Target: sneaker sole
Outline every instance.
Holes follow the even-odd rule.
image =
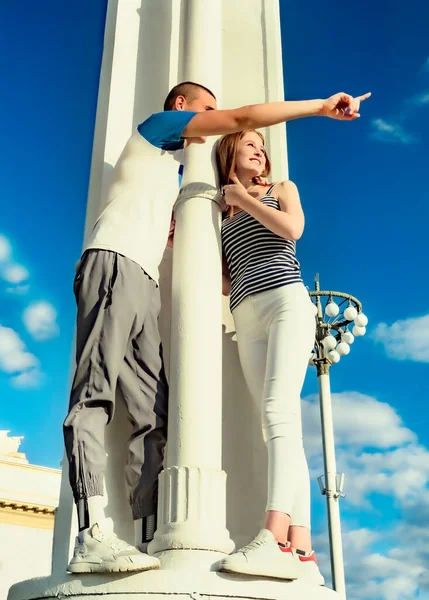
[[[294,576],[275,575],[258,572],[256,572],[253,570],[247,570],[244,568],[239,568],[235,569],[226,567],[219,567],[218,571],[233,574],[249,575],[254,576],[267,578],[272,579],[278,579],[283,580],[294,581],[298,580],[299,576],[298,575]]]
[[[297,582],[310,585],[319,586],[325,586],[325,581],[323,577],[319,578],[307,578],[304,576],[302,576],[298,578]]]
[[[109,563],[102,563],[98,564],[90,563],[83,563],[79,564],[72,564],[67,567],[67,572],[70,574],[101,573],[135,572],[142,571],[156,570],[160,568],[160,564],[149,565],[145,566],[130,563],[126,565],[116,565]]]

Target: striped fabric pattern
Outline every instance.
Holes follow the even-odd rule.
[[[222,223],[222,243],[230,273],[231,281],[230,310],[234,310],[243,299],[252,294],[294,283],[302,282],[300,265],[296,257],[296,241],[285,239],[270,231],[252,216],[244,211],[240,211],[231,218],[226,216]],[[279,201],[271,193],[273,185],[260,200],[265,205],[280,211]]]

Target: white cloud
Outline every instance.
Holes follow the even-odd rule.
[[[349,506],[357,506],[372,511],[371,494],[376,493],[391,497],[398,506],[405,506],[416,499],[429,484],[429,450],[418,443],[416,435],[406,427],[393,407],[376,399],[357,392],[347,392],[332,395],[337,464],[337,471],[346,473],[345,490]],[[323,463],[318,396],[310,396],[303,399],[304,442],[312,477],[323,474]]]
[[[18,264],[11,264],[4,268],[2,272],[2,278],[8,282],[14,284],[21,284],[29,278],[29,273],[27,269],[23,266]]]
[[[9,294],[18,295],[23,295],[27,294],[30,289],[30,285],[17,285],[15,286],[6,288],[6,292]]]
[[[12,377],[10,381],[11,385],[19,389],[27,389],[36,388],[40,386],[44,379],[43,375],[39,369],[32,369]]]
[[[381,533],[365,528],[350,530],[344,524],[343,520],[342,534],[343,556],[346,569],[346,578],[348,581],[348,566],[353,567],[353,562],[352,557],[356,557],[360,562],[370,551],[372,544],[379,541],[381,537]],[[329,539],[327,529],[325,532],[312,536],[312,542],[317,554],[317,560],[322,572],[327,580],[328,585],[330,581],[330,567],[329,544]]]
[[[369,554],[362,556],[359,561],[359,568],[356,570],[356,565],[349,561],[347,572],[350,585],[351,598],[372,600],[376,599],[389,600],[401,600],[415,598],[419,588],[419,579],[425,570],[423,563],[412,547],[412,540],[403,540],[401,548],[394,547],[388,550],[383,554],[379,552],[373,552],[368,548]],[[404,561],[404,556],[412,554],[413,561]]]
[[[383,452],[354,454],[348,451],[338,452],[338,469],[346,473],[346,490],[349,501],[356,506],[369,506],[369,497],[374,493],[392,497],[398,507],[405,507],[412,501],[416,500],[429,483],[429,453],[428,449],[416,443],[412,443],[396,449]]]
[[[416,596],[419,586],[424,583],[423,579],[426,571],[423,551],[423,543],[416,545],[415,539],[403,524],[393,527],[390,531],[380,530],[376,532],[367,528],[351,529],[344,525],[343,519],[342,541],[348,600],[410,600]],[[316,550],[318,562],[326,580],[326,584],[330,586],[330,575],[329,542],[327,532],[313,537],[313,544]],[[404,556],[413,556],[412,562],[404,560]],[[380,545],[384,547],[384,551],[376,550]],[[396,546],[401,539],[401,547]]]
[[[411,564],[407,564],[402,560],[400,560],[400,548],[394,548],[388,551],[387,555],[382,555],[378,552],[367,557],[364,562],[368,570],[367,573],[375,577],[385,577],[410,573],[416,577],[421,573],[422,569],[421,565]]]
[[[372,131],[370,135],[372,139],[388,143],[393,143],[412,144],[418,142],[418,138],[412,134],[406,132],[401,125],[394,123],[389,123],[383,119],[379,118],[372,121]]]
[[[19,336],[13,329],[4,327],[0,325],[0,369],[9,374],[24,371],[33,368],[37,368],[39,364],[38,358],[29,352],[28,352],[24,343]]]
[[[410,600],[419,598],[418,593],[419,588],[418,583],[414,574],[414,569],[411,569],[409,573],[383,578],[379,576],[373,579],[369,579],[367,574],[364,581],[352,587],[350,596],[350,600]],[[360,566],[365,570],[367,566],[364,560]]]
[[[9,380],[12,385],[19,389],[25,389],[38,387],[43,382],[43,374],[40,369],[40,364],[38,358],[27,349],[25,344],[14,330],[0,325],[0,370],[11,376]]]
[[[382,535],[380,532],[376,532],[367,528],[363,528],[356,530],[350,530],[345,532],[343,536],[343,542],[346,549],[347,547],[347,555],[350,556],[362,555],[370,546],[381,539]]]
[[[387,449],[415,440],[415,436],[412,431],[404,427],[400,417],[392,406],[374,398],[355,391],[332,394],[332,403],[333,409],[336,445],[351,448],[362,449],[368,447]],[[304,436],[307,454],[319,454],[321,449],[320,413],[318,395],[312,395],[303,399]]]
[[[6,289],[7,293],[24,295],[29,289],[29,285],[24,285],[28,280],[30,275],[28,269],[24,266],[13,261],[12,248],[10,242],[5,236],[0,234],[0,263],[1,267],[0,272],[0,278],[7,282],[11,286]]]
[[[376,532],[367,528],[349,529],[345,526],[343,518],[343,529],[342,536],[347,595],[348,600],[410,600],[416,597],[419,587],[423,585],[426,572],[423,542],[419,545],[402,524],[393,526],[390,531],[380,530]],[[329,542],[327,534],[313,536],[313,544],[316,550],[318,562],[326,580],[326,584],[330,586],[330,575]],[[404,556],[413,556],[413,561],[404,561]],[[381,546],[385,547],[383,551],[375,549]],[[401,539],[401,546],[396,546]]]
[[[409,519],[410,513],[406,514],[403,522],[394,530],[394,534],[397,540],[404,540],[410,551],[415,558],[416,565],[423,565],[424,569],[418,574],[418,581],[420,590],[420,594],[419,598],[429,600],[429,532],[427,516],[429,513],[429,494],[426,493],[425,503],[420,500],[415,506],[410,508],[413,512],[413,517],[419,518],[418,512],[421,508],[426,518],[422,519],[420,525],[413,524]],[[404,550],[409,550],[402,547],[394,548],[389,551],[389,556],[401,560],[404,554]]]
[[[427,106],[429,106],[429,89],[404,99],[394,118],[387,120],[383,118],[372,119],[370,137],[371,139],[386,143],[397,143],[407,145],[419,143],[421,139],[416,135],[408,131],[404,128],[403,123],[413,117],[417,108]],[[422,70],[429,73],[429,56],[425,62]]]
[[[391,325],[384,323],[379,323],[371,335],[373,340],[383,345],[388,356],[400,360],[412,360],[427,363],[429,362],[429,315],[419,317],[415,317],[396,321]]]
[[[414,96],[411,100],[412,104],[414,104],[420,106],[428,105],[429,103],[429,92],[427,91]]]
[[[43,341],[59,335],[59,327],[56,321],[57,316],[57,312],[53,305],[46,301],[39,301],[33,303],[27,307],[23,314],[23,321],[30,334],[37,340]]]
[[[0,262],[7,261],[9,258],[11,254],[11,247],[10,243],[6,237],[1,234],[0,235]]]
[[[332,395],[337,464],[337,471],[346,473],[345,486],[346,498],[341,504],[343,546],[348,600],[410,600],[429,591],[429,529],[427,525],[429,514],[429,449],[419,444],[415,433],[407,428],[393,407],[369,396],[354,391]],[[323,471],[318,396],[313,395],[303,399],[304,439],[312,475],[320,475]],[[362,520],[365,524],[365,513],[355,507],[364,508],[377,514],[373,492],[389,498],[395,507],[397,521],[385,518],[385,513],[381,514],[376,531],[355,525]],[[329,545],[327,531],[312,537],[322,571],[329,585],[330,574]],[[403,558],[412,556],[412,561]]]
[[[11,328],[0,325],[0,370],[10,376],[9,381],[11,385],[19,389],[26,389],[38,387],[44,382],[44,375],[40,368],[40,362],[38,358],[28,350],[25,344],[16,331]]]

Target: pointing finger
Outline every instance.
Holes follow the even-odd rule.
[[[358,100],[361,102],[369,98],[372,94],[373,93],[369,92],[365,94],[357,97],[357,101]]]

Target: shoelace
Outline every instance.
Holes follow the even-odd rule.
[[[110,546],[114,552],[120,552],[120,551],[133,549],[133,547],[125,541],[120,539],[114,534],[113,533],[113,538],[111,541]]]
[[[111,549],[115,552],[119,552],[124,550],[128,550],[133,548],[131,545],[117,537],[117,536],[114,532],[110,537],[109,544]],[[99,531],[97,538],[100,541],[106,541],[106,537],[103,531]]]
[[[130,544],[124,540],[119,539],[114,533],[114,537],[110,546],[114,552],[120,552],[123,550],[135,550],[135,548]]]
[[[243,553],[257,548],[266,544],[264,543],[267,543],[261,540],[255,539],[247,545],[240,549],[239,552],[243,552]]]

